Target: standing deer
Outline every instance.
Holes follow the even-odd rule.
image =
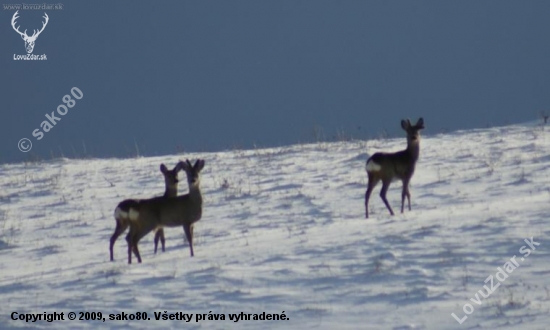
[[[368,218],[368,205],[370,196],[374,188],[380,180],[382,183],[382,187],[380,192],[380,196],[392,216],[394,213],[386,198],[387,191],[392,181],[396,179],[401,180],[403,184],[402,191],[402,195],[401,214],[404,210],[404,201],[407,196],[409,212],[411,209],[409,183],[414,173],[416,163],[419,157],[420,130],[425,129],[423,118],[419,118],[416,125],[412,126],[409,119],[401,121],[401,127],[407,132],[407,149],[393,153],[376,153],[369,158],[366,164],[366,169],[368,176],[368,187],[365,194],[365,198],[366,218]]]
[[[119,203],[115,210],[114,214],[116,222],[116,228],[110,240],[110,260],[114,262],[113,249],[114,245],[117,239],[129,226],[129,210],[131,206],[139,204],[140,200],[134,199],[128,199]],[[164,164],[160,164],[160,170],[164,176],[165,184],[165,190],[164,197],[177,197],[178,173],[182,168],[179,162],[172,170],[168,170]],[[157,251],[158,241],[161,240],[162,251],[165,252],[165,239],[163,229],[159,228],[156,233],[154,242],[155,246],[155,254]]]
[[[189,244],[191,257],[194,257],[193,246],[193,227],[194,223],[200,220],[202,215],[202,197],[200,189],[200,177],[199,175],[205,164],[204,160],[198,159],[193,166],[188,160],[178,163],[186,173],[189,186],[189,193],[187,194],[175,197],[158,197],[146,200],[139,201],[139,203],[131,205],[129,210],[130,230],[126,237],[128,244],[128,263],[131,264],[132,252],[136,255],[139,263],[142,263],[138,247],[139,240],[156,228],[183,226],[185,235]]]

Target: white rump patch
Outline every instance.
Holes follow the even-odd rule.
[[[114,215],[116,219],[127,219],[128,217],[128,212],[126,212],[120,209],[120,207],[117,207],[115,210]]]
[[[369,172],[376,172],[381,170],[381,165],[380,165],[375,162],[371,160],[369,160],[366,165],[366,171]]]
[[[139,212],[136,210],[132,208],[130,208],[129,213],[129,219],[132,221],[137,221],[137,220],[139,216]]]

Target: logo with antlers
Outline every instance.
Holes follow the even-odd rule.
[[[28,36],[26,33],[26,28],[24,32],[20,32],[18,27],[20,26],[16,27],[16,20],[19,18],[18,13],[18,9],[13,15],[11,23],[13,28],[16,32],[20,34],[25,43],[25,47],[28,54],[32,54],[35,44],[35,42],[38,37],[42,32],[46,26],[49,20],[48,14],[44,13],[46,15],[42,17],[45,18],[45,22],[43,22],[43,27],[39,30],[34,30],[34,32],[32,36]]]

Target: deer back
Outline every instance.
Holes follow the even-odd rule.
[[[374,168],[378,168],[378,171],[371,171],[378,174],[383,179],[389,180],[398,179],[402,180],[408,177],[410,178],[414,172],[416,159],[406,150],[394,153],[384,153],[380,152],[375,154],[369,158],[369,162],[374,162]]]
[[[199,220],[202,214],[202,200],[198,200],[193,198],[188,194],[176,197],[158,197],[147,200],[143,200],[136,206],[130,208],[130,220],[139,227],[149,228],[164,227],[174,227],[193,223]]]

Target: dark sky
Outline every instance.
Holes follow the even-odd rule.
[[[23,39],[10,27],[14,10],[3,7],[0,13],[0,88],[2,125],[0,132],[0,163],[21,161],[30,158],[49,159],[52,155],[105,157],[134,155],[136,144],[142,155],[157,155],[185,151],[212,151],[241,147],[247,148],[283,145],[315,140],[317,126],[329,140],[340,132],[358,138],[378,137],[385,129],[391,136],[401,136],[399,119],[424,117],[428,134],[451,130],[509,124],[536,119],[538,112],[550,108],[550,46],[550,1],[444,1],[376,1],[270,0],[120,1],[63,1],[63,10],[19,10],[18,25],[29,34],[42,26],[44,11],[49,15],[49,22],[36,41],[33,55],[47,54],[47,61],[14,60],[14,55],[26,54]],[[85,95],[39,140],[31,134],[57,107],[73,87],[80,88]],[[19,152],[18,140],[28,138],[33,143],[30,153]],[[16,3],[11,0],[3,0],[3,5]]]

